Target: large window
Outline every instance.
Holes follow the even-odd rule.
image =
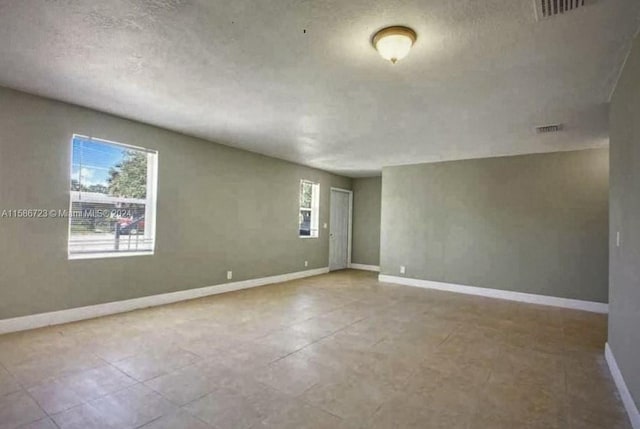
[[[303,179],[300,184],[300,199],[299,222],[299,233],[300,237],[314,238],[318,237],[319,227],[319,198],[320,194],[319,189],[319,184],[311,182]]]
[[[70,259],[92,258],[148,254],[153,254],[155,242],[155,224],[157,152],[145,149],[82,136],[74,135],[72,142],[72,159],[71,174],[68,253]]]

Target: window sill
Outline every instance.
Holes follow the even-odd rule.
[[[154,255],[154,251],[147,251],[143,252],[116,252],[94,253],[78,254],[68,255],[68,260],[76,260],[99,259],[106,259],[123,257],[142,256],[149,256]]]
[[[320,237],[318,236],[299,236],[299,238],[304,239],[316,239]]]

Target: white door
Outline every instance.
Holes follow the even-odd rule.
[[[348,268],[348,252],[350,204],[350,193],[332,189],[330,203],[330,245],[329,266],[330,270],[338,270]]]

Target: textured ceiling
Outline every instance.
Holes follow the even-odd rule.
[[[54,98],[241,148],[348,175],[369,175],[388,165],[598,147],[608,143],[607,102],[639,24],[640,0],[596,0],[592,6],[536,23],[532,0],[339,0],[207,1],[203,0],[0,0],[0,85]],[[394,66],[382,60],[369,43],[375,30],[395,23],[414,27],[419,38],[409,57]],[[564,122],[566,131],[552,135],[535,135],[535,125]]]

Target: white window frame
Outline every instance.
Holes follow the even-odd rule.
[[[80,260],[154,255],[155,250],[156,225],[158,162],[158,151],[151,149],[93,137],[77,134],[73,134],[71,141],[70,179],[68,189],[71,190],[71,178],[73,170],[73,143],[76,138],[81,138],[87,140],[121,147],[125,149],[129,149],[147,153],[147,186],[145,199],[137,199],[105,196],[104,198],[101,197],[99,202],[106,202],[145,203],[145,216],[144,239],[151,242],[151,250],[139,251],[82,252],[72,253],[70,247],[73,205],[74,197],[79,197],[80,191],[70,191],[69,204],[69,215],[67,244],[68,248],[67,251],[69,260]]]
[[[309,180],[303,178],[300,182],[299,193],[299,205],[298,216],[301,211],[310,211],[310,235],[300,235],[298,224],[298,237],[304,239],[312,239],[319,238],[319,217],[320,195],[320,183]],[[306,208],[302,207],[302,184],[306,184],[312,184],[312,195],[311,208]]]

